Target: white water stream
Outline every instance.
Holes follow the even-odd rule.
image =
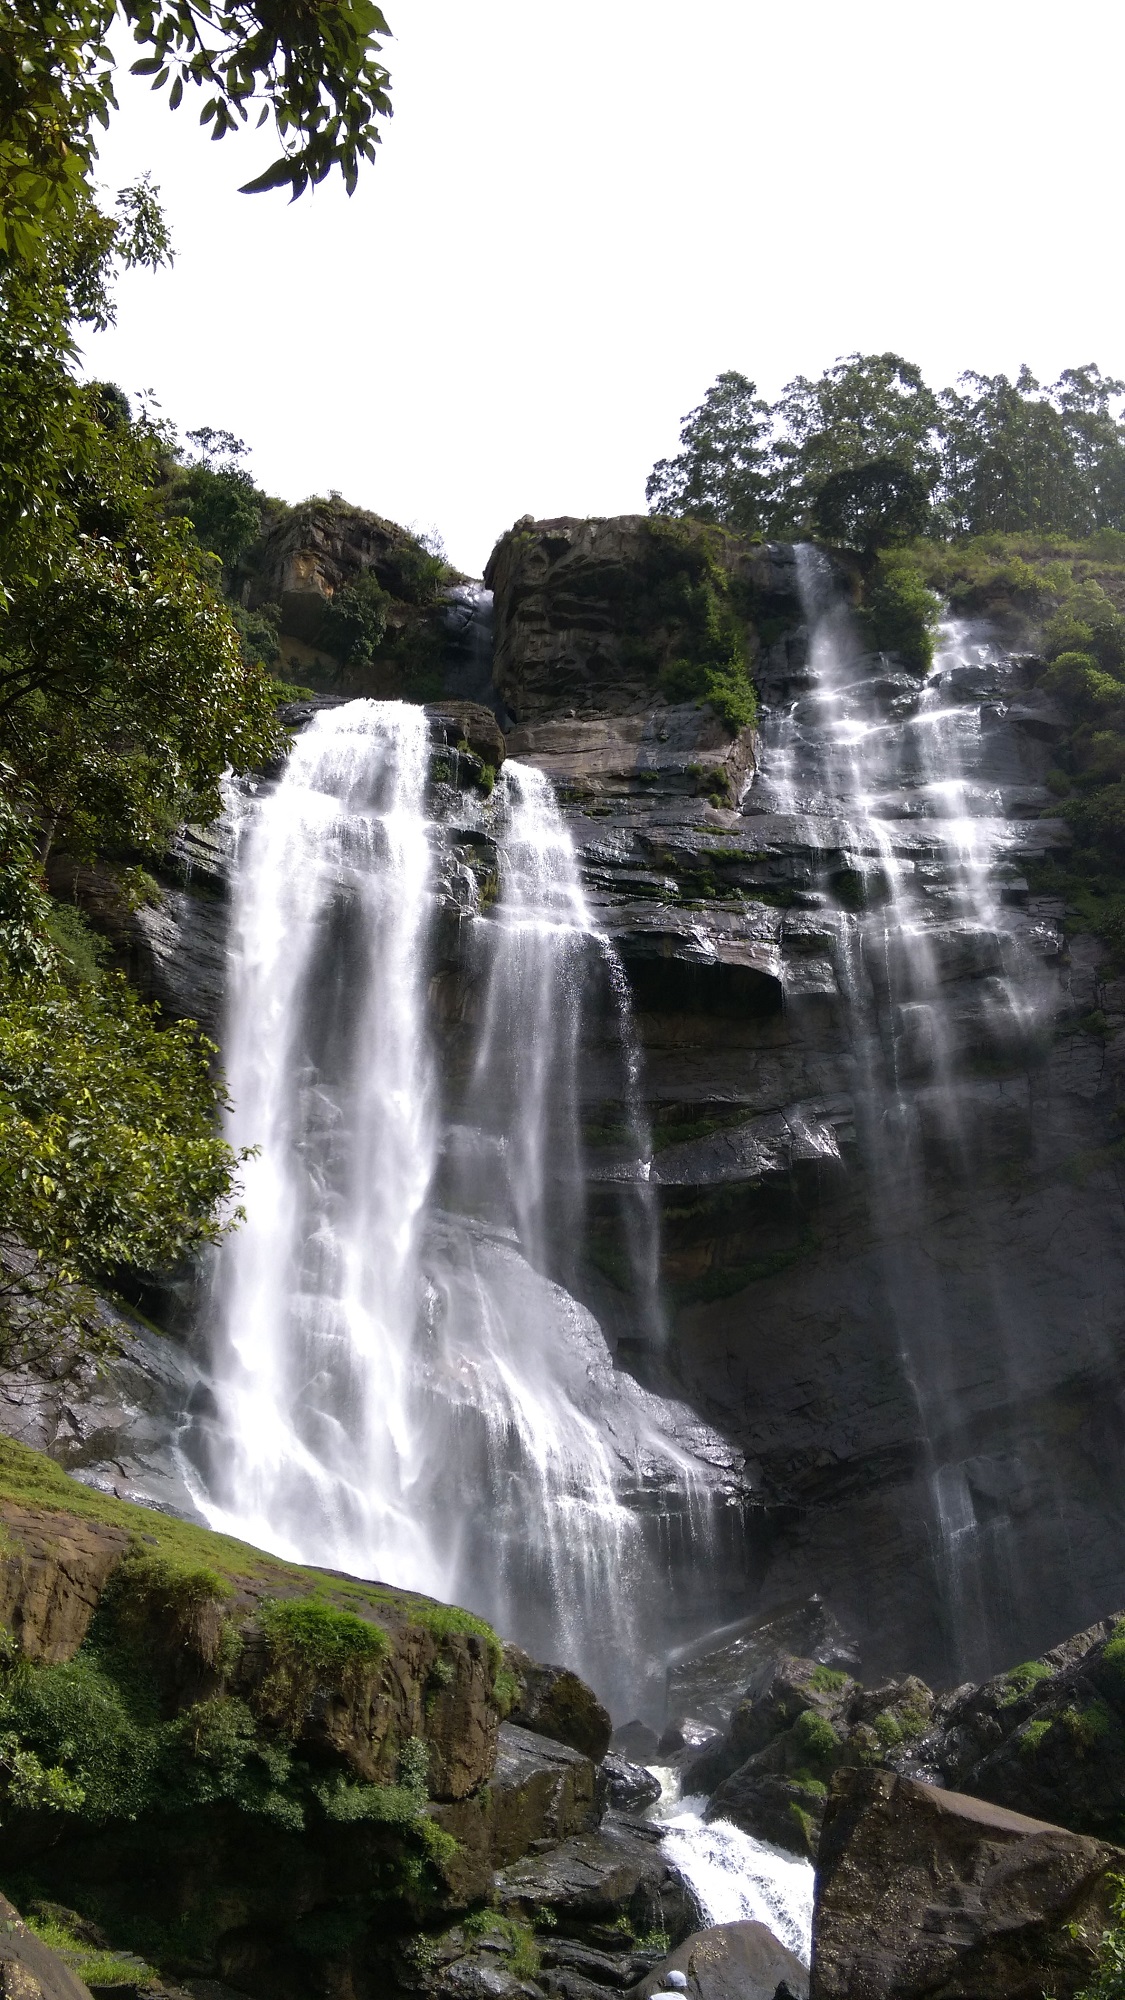
[[[972,1453],[953,1340],[958,1308],[926,1233],[943,1173],[967,1187],[988,1157],[991,1081],[1024,1065],[1050,1008],[1041,956],[1055,945],[1020,908],[1028,892],[1009,856],[1022,837],[1015,816],[1028,781],[998,765],[980,699],[958,697],[958,675],[992,685],[994,702],[1019,691],[1018,667],[959,624],[943,626],[931,675],[922,683],[878,655],[865,654],[827,557],[806,546],[797,550],[799,583],[809,630],[809,691],[768,723],[762,793],[783,813],[801,815],[823,846],[826,869],[843,869],[830,889],[857,909],[838,921],[838,960],[856,1069],[856,1126],[870,1184],[873,1229],[880,1243],[886,1307],[898,1335],[901,1364],[917,1405],[954,1668],[963,1675],[988,1671],[989,1575],[1003,1574],[1005,1592],[1023,1587],[1003,1549],[1004,1520],[978,1520],[970,1488]],[[999,1288],[986,1278],[976,1307],[999,1366],[1019,1378],[1021,1337]]]
[[[658,1682],[671,1582],[651,1518],[670,1503],[706,1543],[708,1498],[703,1466],[671,1434],[688,1417],[617,1371],[597,1320],[566,1287],[582,1261],[584,1204],[577,1079],[579,1046],[591,990],[610,987],[628,1100],[634,1063],[625,986],[585,904],[572,845],[545,777],[511,762],[486,812],[499,857],[500,895],[491,914],[468,914],[464,961],[479,972],[476,1028],[454,1116],[443,1102],[441,1055],[430,986],[444,829],[432,803],[425,712],[402,703],[359,701],[319,713],[296,742],[280,780],[253,797],[241,818],[234,884],[227,1060],[234,1144],[257,1144],[245,1181],[246,1222],[222,1250],[216,1287],[215,1414],[194,1441],[196,1498],[210,1523],[283,1554],[467,1603],[541,1657],[566,1659],[627,1715]],[[638,1210],[631,1233],[642,1277],[655,1269],[655,1241]]]

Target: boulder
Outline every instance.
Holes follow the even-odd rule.
[[[947,2000],[1041,2000],[1045,1992],[1066,2000],[1092,1979],[1099,1944],[1111,1916],[1114,1877],[1125,1863],[1122,1850],[983,1802],[882,1771],[841,1771],[834,1780],[821,1839],[817,1874],[811,2000],[917,2000],[939,1994]]]
[[[496,1878],[497,1903],[504,1914],[527,1921],[536,1919],[544,1909],[550,1913],[559,1934],[600,1949],[619,1949],[623,1933],[643,1938],[655,1931],[666,1932],[676,1944],[698,1927],[699,1914],[690,1891],[670,1865],[662,1848],[663,1827],[609,1812],[598,1831],[577,1835],[544,1854],[530,1856],[505,1870]]]
[[[57,1953],[51,1949],[29,1929],[18,1912],[4,1896],[0,1894],[0,1988],[5,2000],[91,2000],[90,1990]]]
[[[604,1757],[599,1772],[599,1779],[609,1805],[626,1812],[637,1812],[658,1800],[662,1794],[660,1780],[646,1767],[629,1761],[611,1752]]]
[[[522,1728],[567,1744],[599,1763],[608,1749],[613,1726],[608,1712],[591,1689],[569,1668],[535,1662],[521,1649],[510,1644],[505,1648],[504,1665],[519,1681],[520,1693],[508,1719]]]
[[[677,1972],[686,1976],[686,1993],[694,2000],[808,2000],[809,1970],[758,1921],[744,1920],[715,1926],[693,1934],[665,1958],[633,1992],[637,2000],[648,2000],[666,1988],[669,1973]]]
[[[544,1849],[594,1828],[602,1813],[592,1762],[577,1751],[507,1722],[500,1727],[495,1765],[487,1786],[459,1801],[436,1806],[430,1815],[457,1843],[457,1852],[441,1865],[450,1906],[461,1907],[489,1894],[494,1870],[507,1866],[527,1853]]]

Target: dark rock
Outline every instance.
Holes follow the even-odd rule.
[[[742,597],[785,610],[793,627],[800,623],[792,561],[723,531],[705,531],[694,522],[658,523],[642,515],[599,520],[520,520],[499,542],[486,568],[485,581],[494,590],[496,606],[495,684],[520,724],[548,715],[630,712],[651,704],[658,688],[660,669],[685,650],[687,599],[669,602],[668,580],[696,581],[705,545],[718,567],[741,586]]]
[[[481,703],[452,698],[425,704],[432,731],[449,748],[456,749],[459,744],[466,744],[469,750],[483,764],[491,766],[495,773],[502,765],[508,746],[492,711]]]
[[[662,1929],[677,1943],[697,1926],[698,1914],[691,1894],[664,1857],[661,1827],[610,1813],[598,1831],[572,1837],[547,1854],[528,1858],[501,1872],[496,1881],[497,1901],[503,1912],[528,1920],[545,1908],[553,1914],[559,1934],[604,1949],[619,1943],[623,1917],[636,1937]]]
[[[810,1976],[806,1967],[759,1922],[747,1920],[714,1926],[694,1934],[677,1947],[634,1991],[635,2000],[645,2000],[663,1990],[668,1972],[681,1972],[687,1976],[686,1992],[694,2000],[777,2000],[786,1988],[791,2000],[807,2000]]]
[[[856,1651],[820,1596],[815,1595],[801,1603],[780,1607],[768,1617],[748,1618],[683,1647],[670,1657],[667,1680],[669,1709],[725,1726],[738,1702],[759,1672],[780,1654],[798,1655],[820,1665],[856,1672]]]
[[[1125,1863],[1121,1850],[982,1802],[882,1772],[841,1771],[833,1782],[818,1863],[810,2000],[913,2000],[939,1993],[947,2000],[1040,2000],[1045,1991],[1065,2000],[1091,1979],[1113,1899],[1112,1877]]]
[[[591,1689],[569,1669],[535,1662],[519,1648],[509,1645],[505,1650],[505,1665],[519,1680],[521,1693],[509,1719],[520,1727],[569,1745],[599,1763],[608,1749],[612,1732],[611,1717]]]
[[[824,1782],[759,1769],[752,1759],[718,1786],[707,1808],[706,1819],[729,1821],[757,1839],[815,1861],[826,1794]]]
[[[659,1732],[637,1718],[615,1728],[611,1740],[611,1747],[614,1752],[624,1758],[640,1764],[646,1764],[655,1761],[659,1746]]]
[[[6,2000],[91,2000],[90,1990],[55,1951],[51,1949],[29,1929],[17,1910],[0,1894],[0,1987]]]
[[[456,1802],[435,1807],[431,1815],[458,1843],[458,1852],[441,1866],[450,1906],[459,1908],[487,1895],[495,1871],[540,1848],[555,1846],[571,1835],[591,1830],[599,1819],[603,1802],[597,1791],[593,1762],[574,1749],[505,1721],[500,1727],[495,1764],[486,1787]]]
[[[599,1781],[604,1788],[608,1804],[622,1812],[636,1812],[657,1801],[661,1795],[661,1782],[645,1767],[628,1761],[611,1752],[604,1757],[599,1770]]]

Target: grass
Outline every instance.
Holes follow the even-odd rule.
[[[158,1980],[158,1973],[146,1961],[132,1954],[121,1954],[84,1943],[58,1918],[27,1918],[29,1929],[46,1945],[58,1954],[86,1985],[133,1987]]]
[[[0,1500],[98,1523],[121,1531],[130,1539],[126,1557],[130,1576],[149,1590],[165,1594],[170,1605],[233,1597],[239,1585],[276,1600],[315,1594],[328,1608],[334,1605],[380,1620],[380,1614],[427,1630],[438,1640],[473,1632],[484,1640],[494,1673],[500,1668],[501,1643],[491,1626],[476,1614],[403,1591],[284,1561],[230,1537],[104,1494],[70,1477],[46,1456],[8,1438],[0,1437]]]

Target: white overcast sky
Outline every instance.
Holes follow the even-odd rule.
[[[1024,360],[1044,378],[1086,360],[1125,375],[1121,120],[1125,19],[1119,0],[949,0],[925,6],[905,0],[633,0],[385,0],[395,115],[353,199],[328,186],[297,202],[235,192],[270,157],[265,134],[208,143],[188,99],[178,113],[122,75],[120,113],[102,149],[101,177],[111,190],[149,169],[160,187],[178,248],[175,270],[123,279],[117,329],[87,341],[87,367],[132,391],[150,388],[178,427],[226,426],[250,443],[258,481],[291,501],[330,488],[393,519],[440,530],[452,561],[478,574],[497,535],[519,515],[639,511],[652,460],[675,448],[679,421],[722,368],[742,369],[767,393],[853,349],[903,351],[939,386],[965,367],[1013,373]]]

